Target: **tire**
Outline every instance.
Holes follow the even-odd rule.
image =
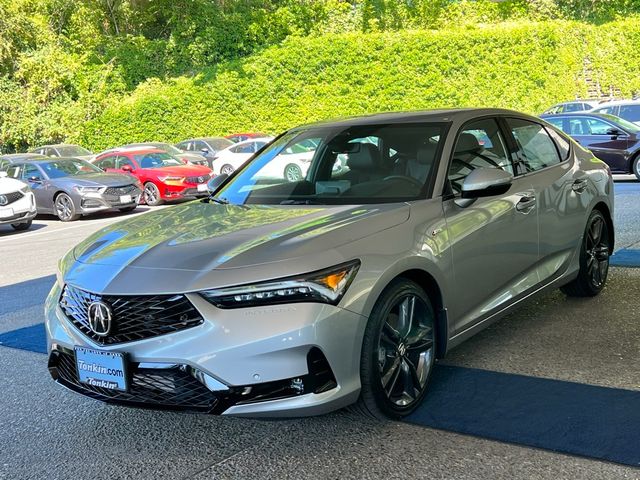
[[[419,405],[426,392],[436,356],[436,329],[435,314],[430,299],[421,287],[414,282],[407,279],[400,278],[391,283],[380,296],[373,309],[364,333],[360,364],[361,392],[358,401],[351,407],[353,411],[379,419],[404,417],[414,411]],[[403,318],[402,311],[409,315]]]
[[[222,174],[230,175],[235,171],[234,167],[228,164],[226,164],[221,167],[220,172]]]
[[[569,296],[576,297],[591,297],[597,295],[604,288],[608,273],[610,252],[609,247],[610,236],[607,222],[603,214],[599,210],[594,210],[590,214],[584,234],[580,252],[580,268],[577,278],[560,288],[562,292]]]
[[[60,193],[55,197],[54,204],[54,208],[56,216],[63,222],[67,222],[74,221],[80,218],[81,215],[76,212],[76,209],[72,199],[65,193]]]
[[[292,182],[296,182],[301,180],[303,176],[301,168],[295,164],[288,164],[284,170],[284,177],[287,181]]]
[[[638,180],[640,180],[640,155],[637,155],[632,164],[632,173],[635,175]]]
[[[10,225],[17,231],[21,231],[26,230],[30,228],[32,224],[32,220],[28,220],[27,222],[12,224]]]
[[[125,213],[133,211],[137,208],[137,205],[133,205],[135,206],[123,207],[125,208],[119,208],[119,211],[123,213]]]
[[[145,203],[149,206],[157,206],[162,204],[163,200],[161,199],[160,192],[157,186],[152,182],[148,182],[144,184],[143,196]]]

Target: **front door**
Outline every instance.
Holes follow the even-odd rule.
[[[467,175],[476,168],[500,168],[514,174],[514,168],[504,135],[495,119],[489,118],[468,123],[459,133],[448,176],[453,196],[444,201],[443,207],[453,259],[455,280],[455,299],[448,303],[449,314],[454,323],[454,334],[458,334],[487,317],[505,307],[515,299],[539,283],[536,265],[538,258],[538,230],[536,198],[530,180],[525,176],[516,175],[509,191],[501,195],[477,199],[470,203],[460,197],[462,183]]]
[[[628,173],[628,155],[626,151],[629,145],[628,134],[618,135],[611,135],[610,131],[617,127],[600,119],[592,117],[575,116],[567,119],[568,123],[569,134],[584,147],[592,151],[594,155],[609,165],[613,171],[616,171]]]

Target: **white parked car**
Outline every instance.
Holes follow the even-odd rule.
[[[236,143],[216,153],[213,159],[211,167],[215,175],[225,174],[229,175],[233,172],[265,145],[273,140],[273,136],[260,138],[251,139]]]
[[[29,186],[21,181],[9,178],[5,172],[0,172],[0,224],[10,224],[16,230],[26,230],[31,226],[32,220],[36,215],[36,205],[34,196]]]

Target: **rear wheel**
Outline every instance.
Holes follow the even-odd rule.
[[[163,202],[161,198],[159,189],[155,184],[151,182],[147,182],[144,186],[143,196],[145,203],[149,206],[156,206],[162,204]]]
[[[570,283],[561,287],[561,291],[569,296],[582,297],[595,296],[603,289],[608,275],[609,261],[610,236],[607,222],[603,214],[599,210],[594,210],[589,217],[585,231],[580,253],[580,269],[577,278]]]
[[[221,174],[231,175],[234,171],[235,170],[232,165],[226,164],[221,167]]]
[[[290,182],[296,182],[301,180],[303,175],[301,169],[298,165],[294,164],[290,164],[285,167],[284,174],[285,179]]]
[[[436,351],[435,334],[435,314],[429,298],[419,285],[407,279],[398,279],[388,286],[375,305],[365,331],[361,356],[361,381],[362,385],[360,397],[352,409],[377,418],[398,418],[408,415],[417,408],[425,394],[435,360]]]
[[[71,198],[65,193],[59,193],[55,199],[55,212],[59,219],[64,222],[68,222],[77,220],[81,215],[76,213],[76,209],[74,204]]]
[[[640,155],[637,155],[635,159],[632,166],[632,170],[639,181],[640,179]]]
[[[11,224],[11,225],[15,230],[20,231],[29,229],[32,224],[32,220],[28,220],[27,222]]]

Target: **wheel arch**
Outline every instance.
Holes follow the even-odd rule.
[[[611,241],[610,242],[609,253],[612,254],[614,250],[615,240],[615,233],[613,221],[612,217],[611,212],[608,206],[605,202],[600,201],[594,206],[593,210],[598,210],[604,217],[607,223],[607,227],[609,231]]]
[[[437,358],[442,358],[446,353],[448,341],[448,329],[449,331],[448,320],[442,290],[436,279],[427,271],[421,268],[409,268],[399,273],[389,280],[381,291],[384,291],[391,283],[400,279],[406,279],[414,282],[420,286],[426,293],[433,305],[436,316],[436,346]]]

